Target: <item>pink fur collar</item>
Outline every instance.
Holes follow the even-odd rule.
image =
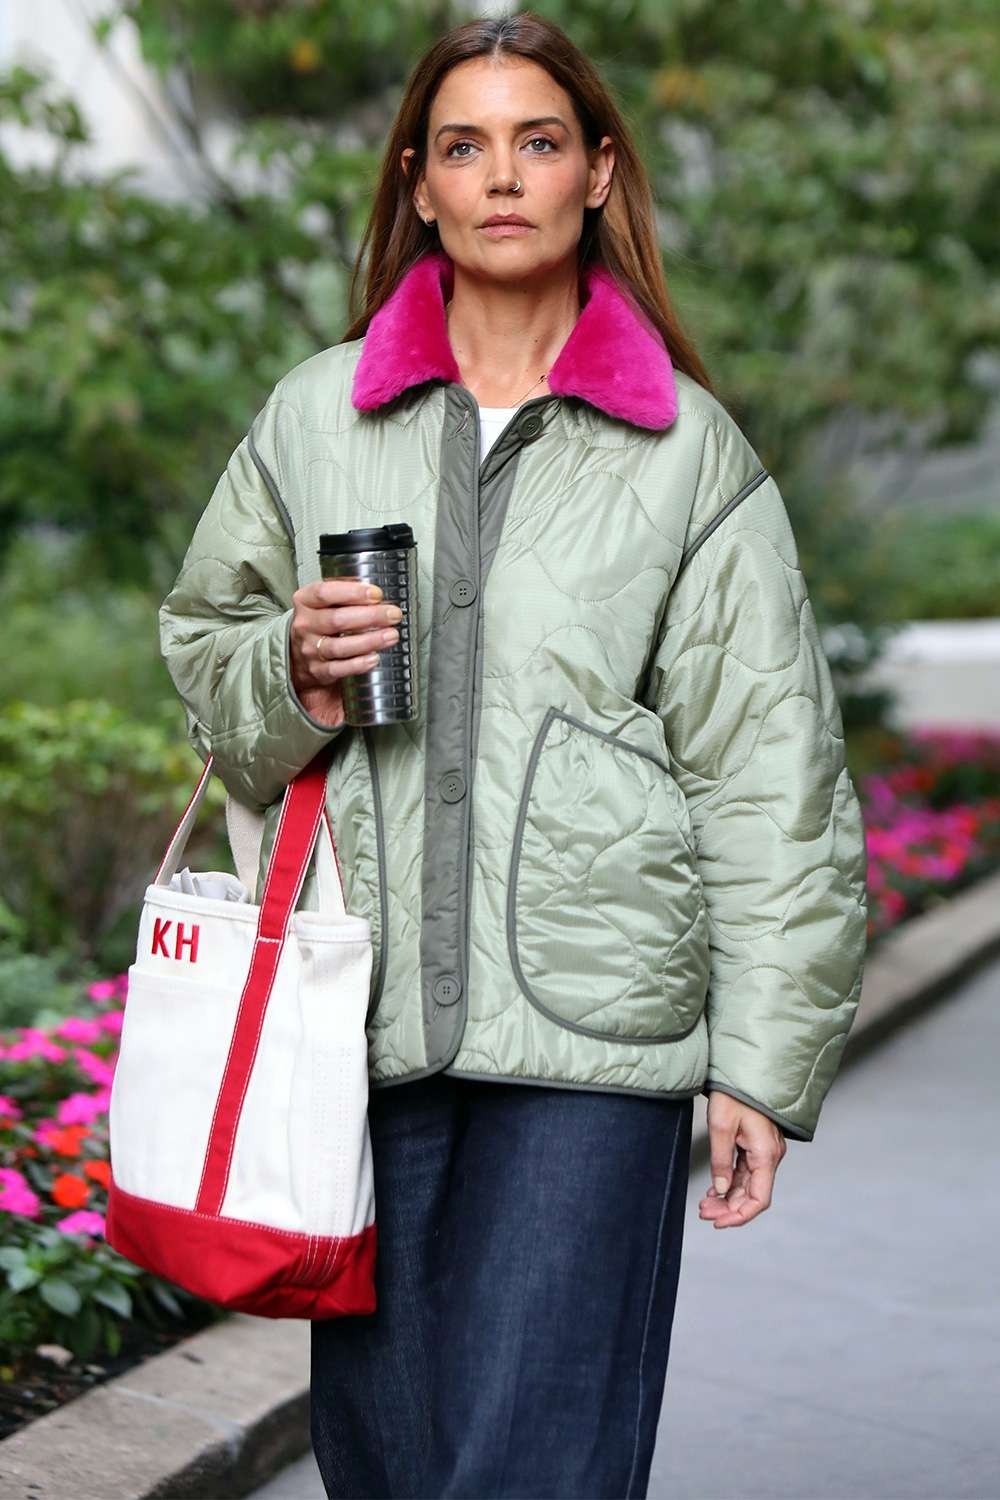
[[[672,424],[678,411],[671,359],[661,337],[634,300],[603,266],[590,266],[585,273],[586,298],[577,321],[551,369],[548,384],[554,394],[580,397],[610,415],[641,427],[661,430]],[[453,264],[443,251],[427,253],[413,265],[369,324],[353,380],[352,399],[355,408],[369,412],[417,384],[436,379],[460,383],[461,377],[447,333],[445,301],[453,285]]]

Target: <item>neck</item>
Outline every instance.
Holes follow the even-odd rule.
[[[547,393],[548,383],[543,377],[554,363],[580,315],[577,266],[574,259],[550,270],[533,275],[530,280],[499,282],[469,274],[456,264],[452,298],[446,309],[448,337],[461,373],[462,382],[483,406],[512,406]]]

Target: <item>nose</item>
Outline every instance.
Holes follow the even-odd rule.
[[[513,162],[508,159],[502,159],[497,162],[493,176],[493,181],[489,190],[491,194],[504,194],[517,191],[521,186]]]

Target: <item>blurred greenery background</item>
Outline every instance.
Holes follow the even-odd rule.
[[[196,765],[157,646],[156,611],[220,471],[277,378],[346,327],[345,287],[385,138],[405,77],[422,50],[455,21],[495,10],[422,0],[125,0],[91,17],[112,86],[132,95],[177,171],[175,190],[157,193],[138,170],[97,167],[89,145],[103,102],[83,103],[36,62],[13,61],[0,78],[0,593],[5,649],[0,655],[0,813],[9,831],[0,855],[0,950],[43,987],[81,961],[106,970],[129,962],[138,865],[149,867]],[[540,0],[536,11],[559,22],[600,65],[631,121],[653,179],[670,290],[724,400],[782,486],[850,728],[879,721],[886,699],[855,685],[893,628],[904,620],[994,616],[1000,601],[1000,521],[988,494],[906,503],[930,455],[976,444],[995,405],[1000,337],[997,206],[1000,201],[1000,43],[993,0],[572,0]],[[74,865],[57,839],[31,881],[18,875],[44,803],[62,832],[72,818]],[[71,907],[70,939],[52,927],[82,879],[93,897]],[[122,63],[130,47],[144,69]]]

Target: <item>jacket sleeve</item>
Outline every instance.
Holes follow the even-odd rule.
[[[185,707],[189,740],[204,761],[211,752],[220,779],[235,799],[260,810],[280,796],[291,779],[342,731],[315,720],[301,703],[291,681],[289,647],[293,594],[298,585],[294,549],[283,504],[272,475],[281,472],[275,452],[280,403],[269,403],[231,457],[197,525],[173,587],[159,612],[161,651],[171,677]]]
[[[833,1081],[859,1001],[866,943],[866,849],[860,806],[845,761],[841,716],[781,494],[738,426],[724,413],[708,419],[705,449],[684,550],[665,608],[646,701],[662,718],[672,771],[688,803],[709,923],[711,969],[708,997],[709,1063],[704,1092],[721,1089],[771,1117],[791,1139],[812,1140],[823,1101]]]

